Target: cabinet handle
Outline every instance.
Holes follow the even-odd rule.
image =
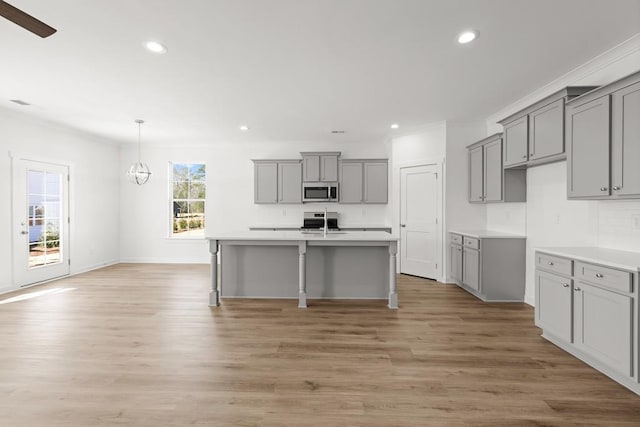
[[[570,285],[567,283],[563,283],[563,287],[566,288],[568,288]]]
[[[607,187],[601,187],[600,190],[603,191],[607,191]]]
[[[575,286],[574,291],[579,291],[582,289],[578,287],[576,287]]]
[[[595,276],[597,278],[603,278],[603,275],[599,273],[596,273]]]
[[[617,190],[616,191],[621,189],[622,188],[618,186],[614,186],[613,189],[613,190]]]
[[[548,264],[549,266],[553,266],[555,264],[553,262],[549,261]]]
[[[529,156],[532,157],[534,156],[534,153],[530,153]]]

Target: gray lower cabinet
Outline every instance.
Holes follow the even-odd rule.
[[[640,156],[640,82],[640,71],[631,75],[585,94],[570,101],[566,105],[567,175],[568,199],[611,199],[640,198],[640,169],[638,163]]]
[[[530,166],[562,160],[566,159],[565,146],[565,102],[596,88],[590,85],[583,87],[568,87],[556,92],[500,121],[503,126],[504,140],[503,144],[504,158],[504,167],[509,168]]]
[[[526,170],[520,169],[503,169],[502,133],[498,133],[468,146],[468,161],[469,187],[468,199],[470,203],[520,202],[526,201]]]
[[[525,288],[525,247],[526,239],[522,237],[491,236],[491,232],[485,236],[479,237],[456,232],[451,232],[449,236],[449,277],[455,283],[475,296],[485,301],[523,301]]]
[[[638,270],[629,271],[607,265],[606,261],[594,263],[572,258],[570,252],[563,256],[536,251],[535,324],[542,328],[544,337],[634,391],[640,395],[638,351]]]
[[[273,204],[280,203],[295,204],[302,203],[302,166],[300,160],[254,160],[254,203],[259,204]]]
[[[339,202],[345,204],[356,203],[383,204],[388,202],[388,162],[386,159],[376,160],[370,160],[347,159],[339,161]]]

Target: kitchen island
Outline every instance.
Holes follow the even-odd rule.
[[[396,281],[396,258],[398,237],[382,231],[355,232],[330,232],[325,235],[321,232],[281,231],[243,231],[234,233],[220,233],[208,237],[211,256],[211,279],[210,306],[218,306],[221,298],[298,298],[298,308],[307,308],[307,298],[336,299],[388,299],[388,308],[398,309]],[[218,256],[221,262],[218,268]]]

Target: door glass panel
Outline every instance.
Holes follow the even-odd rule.
[[[62,207],[61,202],[62,198],[61,189],[62,174],[57,173],[28,170],[28,197],[29,203],[27,220],[29,240],[29,248],[28,267],[32,268],[61,262],[62,258],[60,250],[61,243],[60,239],[62,228]]]

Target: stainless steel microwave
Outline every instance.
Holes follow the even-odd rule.
[[[338,184],[335,182],[305,182],[303,185],[303,202],[338,202]]]

